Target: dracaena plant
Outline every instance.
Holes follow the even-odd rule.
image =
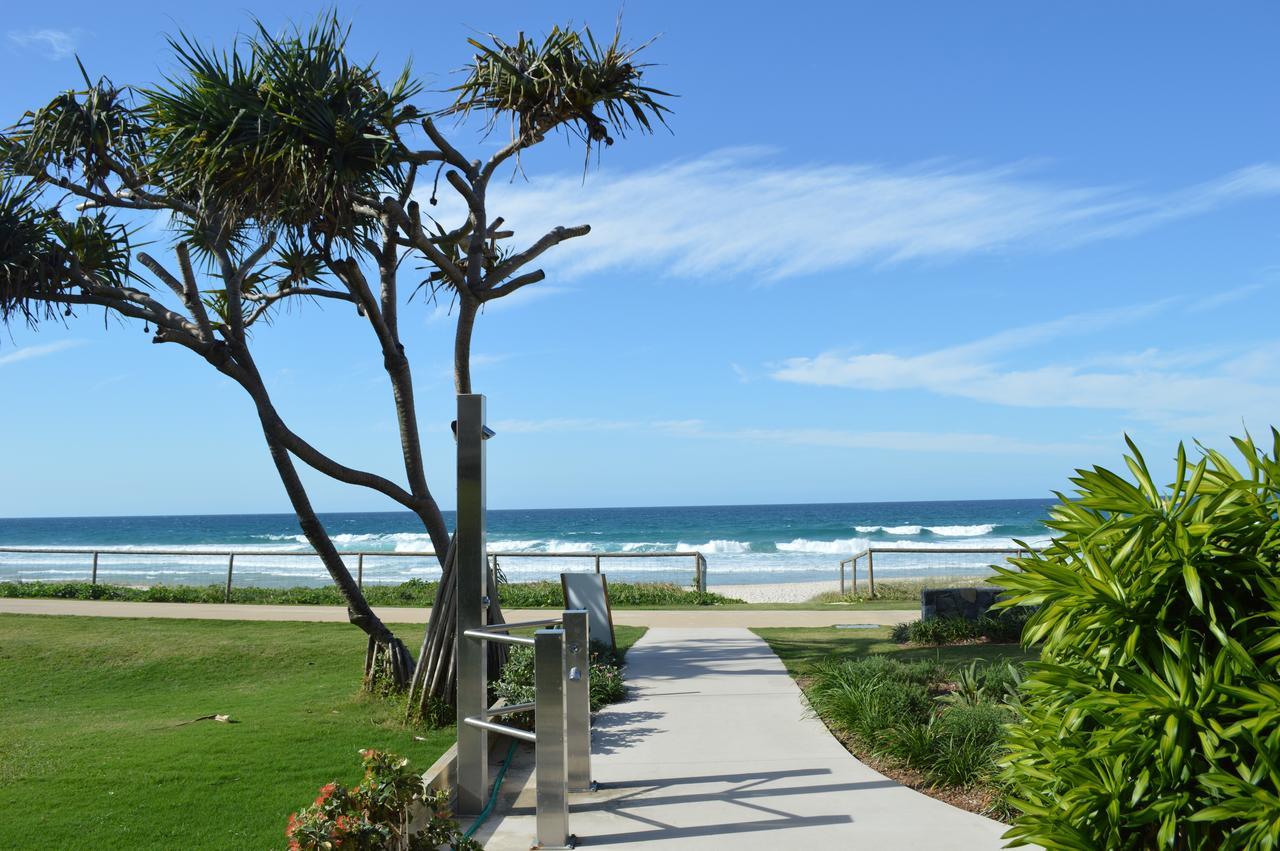
[[[1078,471],[1074,497],[1061,496],[1048,523],[1058,534],[1045,552],[1018,559],[995,580],[1011,594],[1006,604],[1040,606],[1024,631],[1024,641],[1042,646],[1042,660],[1029,666],[1020,704],[1021,721],[1011,727],[1006,775],[1019,816],[1005,838],[1051,848],[1084,849],[1106,848],[1271,849],[1280,846],[1280,480],[1280,434],[1273,430],[1271,447],[1260,447],[1249,438],[1235,440],[1240,462],[1207,448],[1194,463],[1179,446],[1173,483],[1161,488],[1131,441],[1127,476],[1100,468]]]
[[[11,322],[70,321],[78,309],[98,306],[121,321],[141,322],[155,343],[175,344],[197,355],[247,391],[274,464],[303,532],[347,602],[350,620],[369,635],[365,678],[413,690],[412,706],[436,716],[452,702],[454,686],[451,534],[428,484],[408,352],[398,319],[413,293],[422,289],[457,304],[453,368],[457,393],[471,393],[471,337],[482,306],[544,279],[535,261],[560,243],[587,235],[590,226],[575,223],[517,242],[514,227],[489,210],[487,186],[505,162],[515,169],[521,153],[560,130],[580,138],[588,151],[636,129],[647,133],[664,120],[663,94],[641,83],[644,67],[619,35],[600,45],[586,28],[555,29],[543,40],[471,42],[480,53],[444,102],[432,107],[407,65],[391,80],[350,54],[348,29],[332,14],[311,26],[274,34],[259,26],[221,51],[184,34],[170,40],[176,70],[154,86],[129,87],[82,72],[83,86],[28,112],[0,135],[0,321]],[[399,477],[351,467],[303,439],[279,413],[254,355],[254,339],[287,305],[350,304],[373,338],[388,377],[403,469]],[[442,583],[417,660],[369,606],[314,508],[296,468],[298,461],[345,484],[371,489],[418,517],[443,567]],[[482,115],[480,133],[505,116],[514,128],[511,140],[485,160],[467,158],[434,122],[438,116]],[[457,221],[435,218],[417,204],[419,173],[457,193],[465,210]],[[133,237],[148,220],[167,236],[144,251]],[[489,618],[502,619],[495,599]]]

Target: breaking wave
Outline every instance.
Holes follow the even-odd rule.
[[[979,524],[975,525],[960,525],[925,527],[931,534],[942,536],[965,537],[976,537],[988,535],[995,529],[995,524]]]
[[[714,539],[702,544],[693,544],[681,542],[676,545],[676,549],[681,551],[694,550],[707,554],[744,554],[752,552],[752,544],[734,540]]]
[[[871,526],[854,526],[855,530],[860,533],[882,533],[894,535],[919,535],[923,527],[918,525],[884,526],[875,525]]]
[[[832,554],[848,555],[866,548],[869,542],[864,538],[841,539],[829,541],[817,541],[800,538],[784,543],[780,542],[776,545],[778,552]]]

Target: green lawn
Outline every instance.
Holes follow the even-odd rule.
[[[951,664],[962,664],[974,659],[1024,661],[1035,658],[1038,654],[1026,651],[1014,644],[973,644],[933,648],[907,647],[890,640],[888,627],[872,629],[840,629],[822,627],[818,628],[761,628],[753,630],[767,642],[793,675],[804,673],[815,662],[863,657],[873,653],[890,655],[903,661],[926,659]]]
[[[413,729],[402,724],[400,703],[368,697],[357,691],[366,641],[348,624],[244,622],[0,615],[0,848],[258,849],[283,847],[286,816],[313,798],[319,786],[335,778],[354,783],[358,776],[358,748],[374,747],[402,753],[423,770],[453,742],[454,730]],[[211,713],[229,714],[237,724],[203,721],[179,727],[178,723]],[[619,645],[628,646],[645,630],[618,626]],[[404,632],[412,646],[421,627]]]

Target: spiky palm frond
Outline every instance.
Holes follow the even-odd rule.
[[[42,206],[39,186],[5,177],[0,180],[0,323],[6,323],[17,316],[30,324],[59,315],[56,296],[75,291],[85,280],[101,285],[119,287],[136,278],[130,268],[131,249],[128,230],[101,214],[65,220],[56,211]]]
[[[671,110],[659,100],[671,94],[642,84],[644,69],[651,66],[634,61],[649,42],[634,48],[621,44],[621,29],[616,29],[612,40],[604,45],[596,41],[589,28],[555,27],[540,43],[521,34],[513,44],[489,33],[490,45],[471,38],[469,42],[478,50],[463,82],[449,90],[456,93],[455,102],[439,114],[468,114],[476,110],[490,113],[490,125],[502,114],[511,115],[517,140],[530,145],[557,128],[565,128],[579,135],[590,146],[596,143],[613,144],[612,133],[622,137],[632,128],[651,133],[655,122],[665,124],[665,114]]]
[[[417,114],[406,102],[419,90],[406,71],[386,89],[372,65],[353,65],[345,51],[347,32],[332,15],[305,31],[277,37],[261,27],[230,54],[206,50],[186,36],[170,41],[182,71],[146,94],[160,169],[173,189],[235,220],[253,220],[263,227],[301,227],[321,221],[339,237],[349,237],[357,222],[350,208],[354,198],[398,187],[402,177],[397,158],[396,128]]]
[[[64,263],[49,230],[48,214],[36,205],[37,193],[30,185],[20,185],[15,181],[6,178],[0,185],[0,321],[7,322],[16,316],[32,324],[42,316],[53,316],[52,306],[38,299],[37,294],[61,283]]]
[[[86,88],[61,93],[41,109],[27,112],[18,123],[4,132],[0,145],[0,154],[11,172],[39,179],[47,173],[72,175],[90,187],[101,186],[112,171],[112,164],[135,168],[141,164],[146,146],[145,121],[133,102],[133,91],[127,87],[119,87],[103,76],[94,84],[81,66]]]
[[[290,235],[276,250],[274,259],[269,266],[279,271],[269,275],[281,289],[304,285],[321,283],[325,278],[326,274],[324,259],[315,249],[296,236]]]

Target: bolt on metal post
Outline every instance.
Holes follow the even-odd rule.
[[[592,787],[590,755],[590,643],[588,614],[586,610],[565,610],[563,614],[563,627],[565,635],[565,648],[564,661],[567,768],[567,782],[570,791],[590,791]]]
[[[570,847],[568,821],[564,669],[565,633],[563,629],[541,629],[535,632],[535,721],[536,847],[545,849]]]

